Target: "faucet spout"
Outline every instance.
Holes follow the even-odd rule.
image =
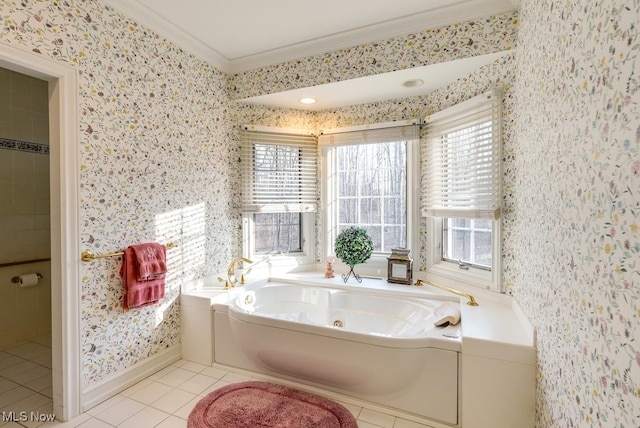
[[[233,258],[228,267],[227,273],[228,283],[230,287],[234,287],[238,282],[235,272],[237,264],[243,262],[249,263],[253,263],[251,260],[243,257]]]

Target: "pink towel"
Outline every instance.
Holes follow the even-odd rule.
[[[124,252],[122,265],[120,271],[120,276],[123,278],[124,286],[123,307],[126,309],[144,306],[157,302],[165,296],[165,280],[164,275],[154,278],[146,280],[138,280],[138,265],[135,252],[132,247],[128,247]]]
[[[166,248],[164,245],[156,243],[144,243],[130,246],[134,251],[137,263],[137,280],[148,280],[163,277],[167,270],[166,263]]]

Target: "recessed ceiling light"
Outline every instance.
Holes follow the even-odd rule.
[[[402,83],[402,86],[408,88],[415,88],[423,85],[424,83],[424,81],[420,79],[409,79],[411,80],[407,80]]]
[[[316,99],[312,97],[304,97],[300,99],[299,98],[299,102],[303,104],[313,104],[317,102],[317,99]]]

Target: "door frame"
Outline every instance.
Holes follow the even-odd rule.
[[[80,414],[80,399],[81,395],[80,378],[80,288],[79,201],[78,135],[77,70],[67,64],[47,58],[41,55],[0,42],[0,66],[13,71],[48,81],[49,99],[50,171],[51,261],[52,345],[52,365],[53,411],[59,420],[66,421]]]

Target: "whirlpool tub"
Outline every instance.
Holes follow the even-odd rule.
[[[226,304],[214,305],[215,345],[215,362],[305,383],[453,425],[458,424],[458,373],[460,345],[457,326],[435,327],[433,312],[443,300],[407,297],[361,290],[281,283],[267,283],[232,296]]]

